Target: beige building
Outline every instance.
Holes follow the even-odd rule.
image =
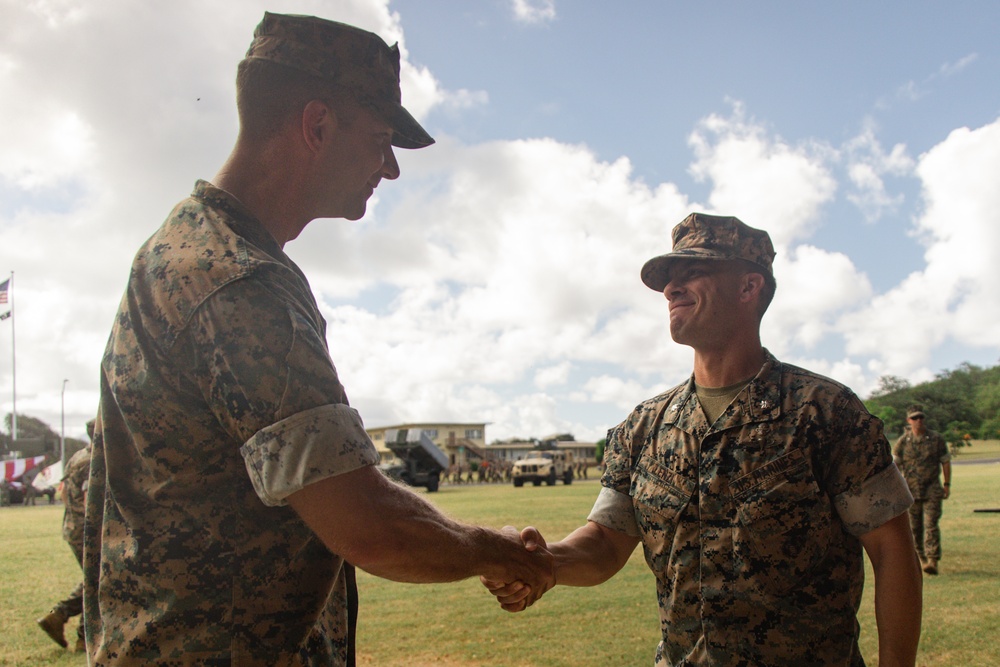
[[[469,464],[487,459],[511,462],[524,458],[528,452],[539,448],[540,442],[526,442],[486,444],[485,423],[463,423],[422,422],[398,424],[366,429],[382,458],[383,463],[391,462],[395,457],[385,445],[386,431],[422,431],[446,454],[450,465],[459,465],[466,469]],[[574,461],[595,466],[596,443],[569,441],[556,441],[550,438],[559,450],[572,452]]]
[[[536,450],[542,447],[542,442],[554,444],[556,449],[560,451],[567,451],[572,453],[574,462],[587,464],[588,466],[596,465],[596,443],[592,443],[572,441],[564,441],[545,440],[538,442],[495,443],[486,447],[491,458],[509,461],[513,462],[525,458],[530,451]]]
[[[488,458],[485,436],[485,423],[450,423],[427,422],[423,423],[407,423],[366,429],[381,456],[383,462],[391,462],[395,457],[385,444],[385,435],[387,431],[415,430],[422,431],[447,455],[450,465],[460,465],[465,466],[472,461],[476,462]]]

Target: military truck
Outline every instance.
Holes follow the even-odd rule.
[[[571,484],[573,479],[573,457],[572,452],[553,449],[531,450],[525,458],[514,462],[511,474],[514,487],[521,487],[527,482],[531,482],[535,486],[539,486],[543,482],[551,486],[555,484],[560,479],[567,485]]]
[[[441,476],[448,466],[448,457],[423,431],[407,429],[390,429],[385,432],[386,447],[394,454],[395,460],[380,465],[379,468],[386,474],[411,486],[424,487],[430,492],[438,491]]]

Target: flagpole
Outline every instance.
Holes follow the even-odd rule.
[[[13,290],[14,274],[12,270],[8,291],[10,306],[12,334],[12,412],[11,432],[12,447],[16,446],[16,442],[18,438],[16,402],[16,353],[15,330],[15,310]]]
[[[61,452],[60,461],[65,472],[65,394],[66,384],[68,383],[68,379],[64,379],[62,386],[61,415],[61,424],[60,447]]]

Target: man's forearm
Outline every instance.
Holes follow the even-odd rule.
[[[913,545],[906,513],[896,517],[874,531],[861,537],[873,566],[875,585],[875,611],[879,642],[879,664],[883,667],[912,667],[915,663],[920,631],[922,611],[922,575]]]
[[[478,575],[524,581],[534,588],[546,587],[544,569],[551,578],[551,559],[546,552],[532,553],[525,551],[516,530],[507,535],[497,531],[456,521],[444,515],[421,496],[388,480],[375,469],[363,469],[318,482],[289,496],[288,502],[330,549],[361,569],[380,577],[403,582],[422,583],[455,581]]]
[[[638,542],[638,539],[612,530],[592,521],[579,528],[559,542],[549,545],[549,549],[555,559],[556,583],[561,585],[576,586],[594,586],[608,580],[624,566]]]

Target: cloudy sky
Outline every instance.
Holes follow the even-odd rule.
[[[488,440],[572,431],[581,441],[598,439],[637,403],[687,378],[693,353],[669,341],[665,300],[638,280],[643,261],[669,249],[669,230],[692,210],[732,215],[770,232],[777,249],[778,294],[762,328],[766,346],[780,358],[832,376],[866,396],[887,373],[920,382],[964,362],[993,367],[1000,359],[1000,5],[994,2],[612,2],[553,0],[313,0],[260,2],[256,0],[0,0],[0,281],[13,271],[15,318],[0,322],[0,411],[11,412],[15,358],[17,410],[59,427],[64,399],[67,435],[80,437],[98,402],[99,362],[134,252],[199,178],[212,179],[236,138],[233,74],[264,11],[311,14],[360,25],[403,47],[403,100],[439,142],[425,151],[398,151],[403,177],[380,188],[363,221],[317,220],[285,249],[309,276],[329,324],[329,345],[349,395],[369,426],[435,420],[486,421]]]

